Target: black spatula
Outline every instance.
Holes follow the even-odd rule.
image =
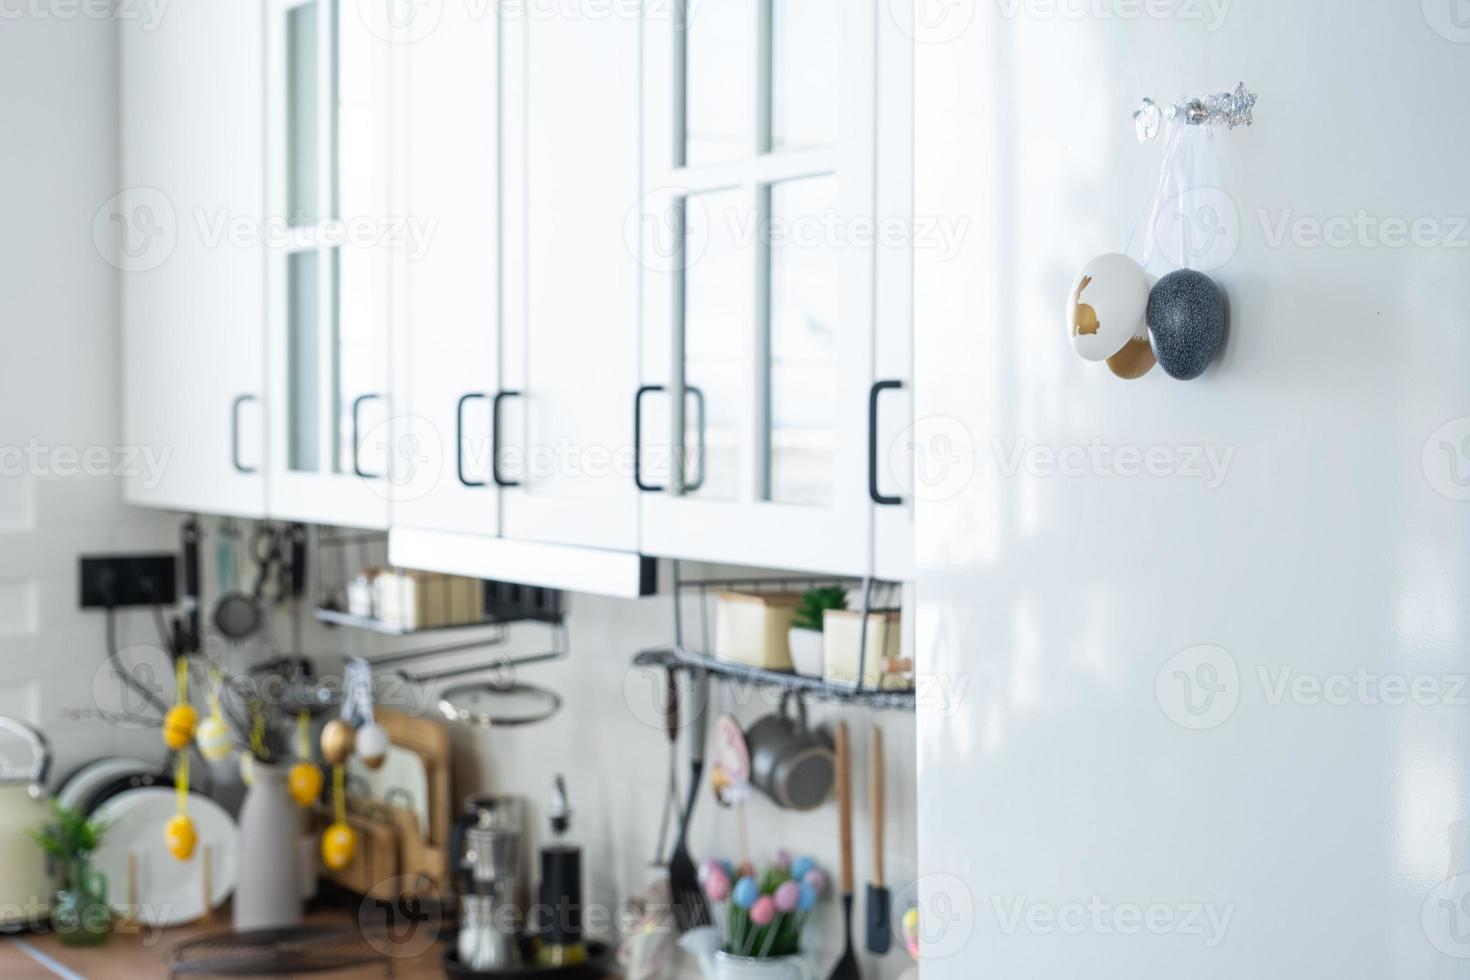
[[[841,859],[841,887],[844,909],[845,947],[843,955],[829,976],[829,980],[860,980],[861,976],[853,947],[853,928],[852,924],[854,893],[852,810],[852,796],[849,735],[845,721],[838,721],[836,729],[836,757]]]

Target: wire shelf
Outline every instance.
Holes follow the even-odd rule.
[[[810,701],[862,706],[877,710],[915,710],[916,694],[914,690],[886,690],[828,681],[821,678],[749,666],[721,660],[688,648],[669,646],[642,651],[635,659],[635,665],[703,671],[728,681],[754,686],[795,691]]]
[[[914,710],[917,698],[912,687],[901,689],[864,684],[866,657],[882,655],[867,649],[868,623],[871,615],[901,606],[902,583],[859,577],[782,574],[737,578],[683,579],[679,561],[672,562],[674,590],[674,644],[642,651],[634,664],[700,671],[733,683],[796,691],[811,700],[866,707],[878,710]],[[860,651],[856,682],[839,681],[723,660],[712,655],[711,606],[722,592],[766,593],[803,591],[833,585],[861,595]],[[694,601],[693,622],[687,621],[685,606]],[[697,631],[697,642],[685,635]]]
[[[440,600],[421,604],[439,609],[435,617],[421,617],[401,575],[405,570],[389,564],[386,532],[313,527],[310,541],[316,561],[313,586],[314,616],[320,622],[394,637],[491,627],[529,621],[558,625],[564,620],[564,596],[557,590],[493,581],[474,581],[461,576],[429,576],[426,589]],[[369,586],[372,579],[381,574],[399,575],[397,589],[390,584],[381,596]],[[400,615],[383,616],[379,598],[394,600],[382,604],[393,607]]]

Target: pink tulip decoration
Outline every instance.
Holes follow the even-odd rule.
[[[729,898],[732,886],[730,879],[722,867],[716,865],[705,877],[705,889],[708,899],[716,904],[723,903]]]
[[[800,886],[794,881],[786,881],[778,887],[775,893],[774,900],[777,910],[784,914],[792,913],[797,909],[800,899]]]
[[[753,923],[759,927],[767,926],[774,920],[778,906],[771,896],[761,896],[754,904],[750,910],[750,916]]]

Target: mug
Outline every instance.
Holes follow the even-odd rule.
[[[835,777],[835,752],[830,735],[809,728],[805,703],[798,692],[788,691],[782,695],[779,711],[756,722],[746,735],[751,759],[752,784],[783,808],[801,811],[815,809],[830,797]],[[796,718],[789,717],[788,708],[793,699],[797,707]]]

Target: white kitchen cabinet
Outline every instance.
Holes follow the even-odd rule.
[[[865,575],[873,568],[873,513],[869,495],[868,398],[875,375],[875,184],[877,13],[873,1],[693,0],[685,10],[645,20],[644,190],[640,241],[644,268],[643,420],[639,474],[645,552],[748,565]]]
[[[644,595],[652,589],[652,563],[639,554],[639,501],[631,478],[632,400],[639,381],[639,270],[636,243],[628,243],[629,214],[637,214],[640,175],[639,20],[625,17],[474,16],[446,7],[438,29],[405,45],[409,67],[406,131],[412,144],[406,169],[410,213],[435,213],[440,223],[428,254],[405,264],[409,309],[395,344],[395,391],[405,391],[403,428],[432,443],[436,432],[452,433],[439,479],[432,488],[396,487],[388,557],[404,566],[625,596]],[[479,111],[465,115],[466,92]]]
[[[922,239],[927,245],[940,243],[939,228],[922,227],[913,209],[914,185],[913,79],[915,50],[912,32],[913,0],[887,0],[890,16],[878,18],[877,35],[876,165],[875,188],[876,213],[886,226],[906,230],[902,235],[880,235],[875,243],[875,297],[874,374],[868,402],[869,448],[869,495],[873,517],[873,575],[884,580],[911,581],[915,575],[914,550],[915,494],[928,490],[917,478],[918,439],[931,434],[915,425],[913,392],[913,285],[915,241]]]
[[[404,285],[394,307],[391,392],[396,411],[392,443],[397,450],[389,489],[392,527],[494,537],[500,530],[500,495],[492,477],[490,461],[492,408],[501,389],[499,360],[501,339],[500,110],[500,30],[495,15],[476,16],[470,4],[445,4],[433,31],[415,30],[411,19],[394,51],[394,93],[396,194],[418,231],[410,247],[394,250],[395,281]]]
[[[243,0],[231,3],[183,4],[155,23],[120,17],[121,194],[99,211],[94,234],[105,255],[121,269],[125,442],[167,456],[158,478],[128,477],[125,486],[130,503],[169,509],[261,516],[266,508],[263,338],[265,269],[263,251],[255,234],[264,213],[263,94],[258,83],[263,67],[262,2]]]
[[[394,250],[407,247],[410,232],[405,215],[395,215],[390,184],[392,55],[396,47],[363,5],[341,4],[341,0],[267,0],[265,77],[268,240],[266,303],[270,444],[269,514],[276,518],[359,527],[387,527],[394,484],[390,467],[412,462],[412,446],[394,444],[387,369]]]
[[[511,203],[504,216],[503,406],[497,475],[502,487],[504,533],[507,538],[630,552],[639,550],[638,497],[632,480],[633,398],[639,382],[639,269],[636,241],[628,241],[629,216],[637,213],[640,183],[640,26],[637,18],[615,15],[579,17],[522,16],[505,20],[507,38],[503,200]]]

